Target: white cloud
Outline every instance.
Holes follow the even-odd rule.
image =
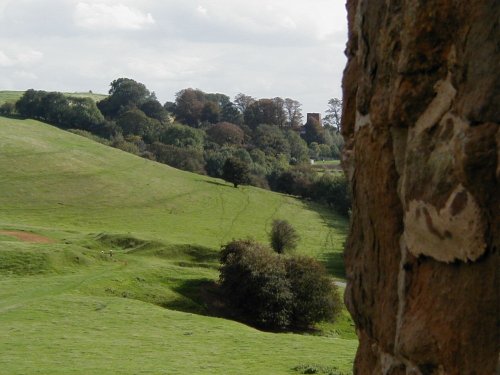
[[[23,50],[19,48],[21,52],[5,52],[0,49],[0,67],[12,67],[19,66],[28,67],[39,62],[44,57],[42,52],[30,49]]]
[[[199,88],[208,92],[222,92],[232,97],[239,92],[261,98],[278,96],[295,98],[304,104],[304,111],[316,112],[325,109],[328,98],[341,96],[340,79],[345,63],[344,51],[347,33],[344,0],[255,0],[248,2],[231,0],[0,0],[0,89],[25,89],[30,87],[47,90],[108,92],[110,81],[120,77],[128,77],[144,83],[162,101],[173,100],[176,92],[187,87]]]
[[[80,2],[76,5],[75,14],[75,24],[79,27],[91,30],[111,30],[115,29],[122,30],[140,30],[154,24],[155,21],[151,13],[144,13],[137,9],[126,6],[122,4],[110,5],[103,3],[92,3]]]
[[[9,67],[14,65],[15,64],[13,59],[12,59],[8,56],[2,51],[0,51],[0,67]]]
[[[199,5],[196,10],[198,10],[196,11],[204,16],[206,16],[208,12],[208,9],[201,5]]]

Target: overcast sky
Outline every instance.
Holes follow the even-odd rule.
[[[344,51],[347,32],[344,0],[71,0],[0,0],[0,90],[24,90],[30,88],[61,91],[89,91],[106,93],[112,80],[121,77],[132,78],[143,83],[156,94],[161,103],[173,100],[176,92],[187,87],[198,88],[204,91],[225,93],[232,98],[239,92],[259,98],[276,97],[290,97],[302,102],[304,112],[324,112],[328,98],[341,96],[340,80],[345,63]]]

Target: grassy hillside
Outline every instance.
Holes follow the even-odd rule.
[[[326,209],[285,196],[250,187],[236,189],[222,181],[184,172],[112,149],[78,136],[35,121],[0,119],[0,268],[0,360],[3,372],[11,374],[38,373],[54,374],[82,373],[256,374],[294,374],[297,366],[319,365],[349,371],[357,344],[349,319],[345,313],[338,324],[323,327],[323,336],[263,333],[238,323],[208,316],[212,297],[210,285],[217,277],[217,252],[220,245],[234,238],[251,236],[265,242],[272,218],[287,218],[301,235],[300,252],[312,255],[325,262],[334,276],[342,277],[341,252],[347,222]]]
[[[23,95],[24,91],[16,91],[0,90],[0,105],[6,102],[15,102]],[[101,94],[74,92],[76,93],[65,93],[65,95],[75,97],[89,97],[97,101],[101,100],[107,96],[105,95]]]

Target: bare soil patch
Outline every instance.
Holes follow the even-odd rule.
[[[0,234],[9,236],[14,237],[20,240],[25,242],[40,243],[51,243],[55,242],[53,239],[40,235],[30,232],[18,231],[14,231],[0,230]]]

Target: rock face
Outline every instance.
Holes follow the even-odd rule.
[[[355,374],[472,374],[485,375],[499,373],[500,261],[500,160],[500,0],[348,0],[349,24],[348,63],[344,73],[343,134],[346,140],[343,164],[352,186],[353,204],[351,231],[345,256],[348,279],[346,302],[357,326],[360,345],[355,362]]]

